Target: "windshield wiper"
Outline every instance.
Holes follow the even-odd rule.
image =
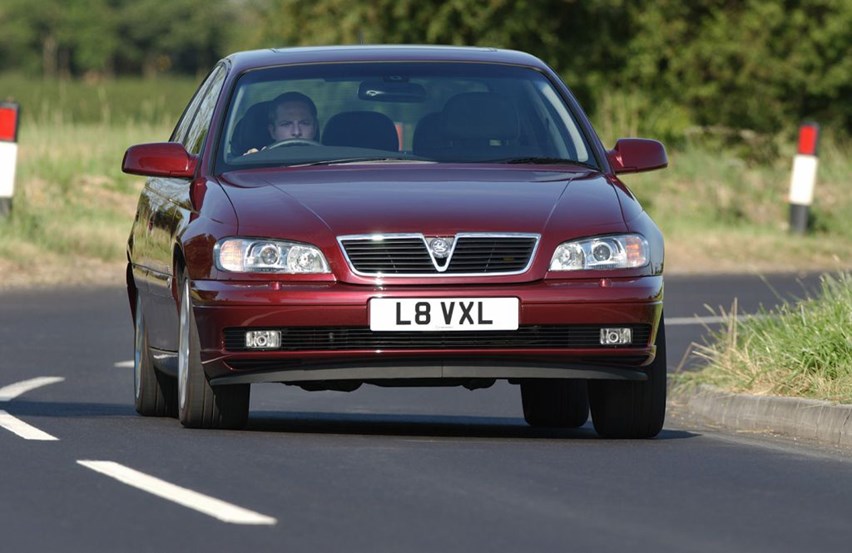
[[[580,166],[598,171],[600,169],[592,164],[575,160],[561,158],[547,157],[520,157],[518,158],[513,158],[494,160],[490,162],[494,163],[517,164],[540,164],[544,165],[551,164],[567,164]]]
[[[300,167],[345,164],[354,163],[379,162],[402,162],[425,163],[433,163],[432,161],[426,160],[406,158],[396,157],[351,157],[347,158],[343,158],[327,160],[321,160],[310,162],[287,165],[290,167]]]

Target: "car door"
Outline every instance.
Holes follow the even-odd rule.
[[[147,223],[140,233],[146,242],[144,261],[146,268],[147,303],[144,310],[149,317],[149,342],[152,348],[169,351],[177,351],[178,313],[173,293],[174,273],[174,250],[179,230],[185,226],[191,206],[189,199],[191,179],[159,178],[148,178],[143,196],[147,201],[150,209]],[[220,64],[212,71],[199,88],[176,128],[170,141],[182,143],[190,154],[199,156],[210,127],[212,114],[223,85],[227,71],[224,65]]]

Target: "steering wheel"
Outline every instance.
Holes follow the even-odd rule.
[[[314,140],[298,138],[291,138],[276,142],[266,147],[266,149],[270,149],[279,147],[300,146],[319,146],[322,144]]]

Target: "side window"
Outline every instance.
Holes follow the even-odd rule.
[[[198,110],[199,105],[211,83],[219,71],[218,66],[211,71],[198,88],[189,104],[185,109],[179,121],[170,138],[170,141],[183,143],[188,129],[194,118]]]
[[[224,66],[219,65],[211,74],[208,80],[210,84],[201,96],[194,114],[184,137],[180,140],[190,154],[199,154],[205,138],[209,129],[213,112],[224,82],[226,72]]]

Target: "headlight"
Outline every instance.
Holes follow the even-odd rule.
[[[219,241],[215,247],[215,258],[217,267],[222,270],[234,272],[262,272],[300,274],[329,273],[330,269],[324,256],[318,248],[307,244],[274,240],[238,238],[227,238]]]
[[[634,234],[597,237],[593,238],[562,243],[556,248],[550,264],[550,271],[594,270],[607,269],[639,268],[647,264],[649,259],[649,248],[648,243],[642,236]]]

